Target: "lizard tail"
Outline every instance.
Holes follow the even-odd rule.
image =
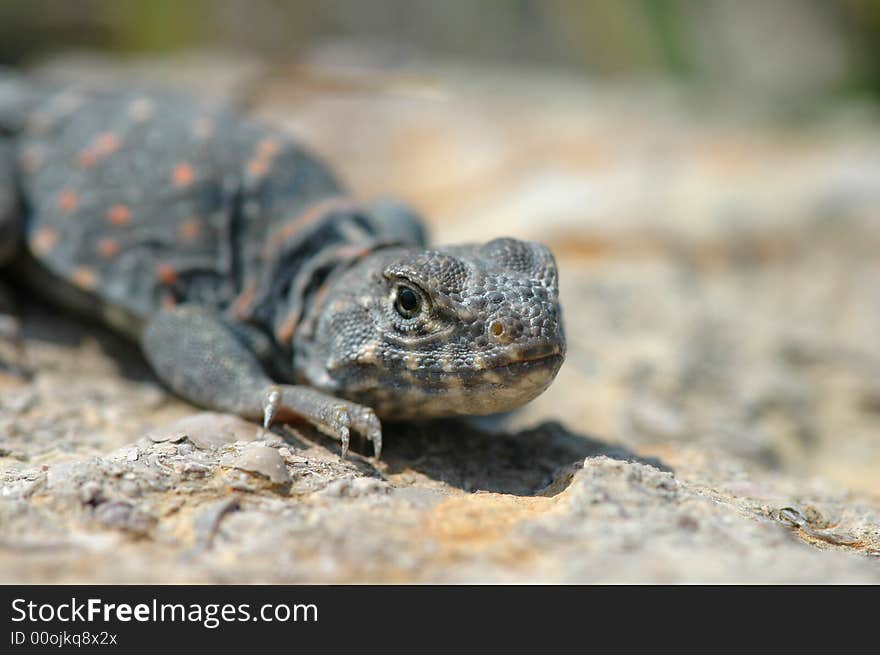
[[[0,67],[0,135],[14,133],[21,129],[27,116],[38,100],[38,91],[35,85],[29,82],[25,76],[11,69]]]

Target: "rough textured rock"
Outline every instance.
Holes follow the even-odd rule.
[[[411,200],[429,216],[437,242],[505,235],[546,240],[558,255],[570,351],[556,384],[528,408],[506,417],[387,426],[385,458],[377,463],[357,452],[343,463],[336,443],[303,425],[268,431],[233,417],[201,412],[171,397],[155,382],[135,348],[96,326],[63,316],[29,298],[0,296],[0,313],[13,305],[22,336],[7,317],[0,338],[0,573],[3,582],[300,582],[715,581],[880,582],[880,259],[880,154],[877,121],[857,112],[832,112],[812,124],[793,127],[733,109],[701,113],[673,91],[613,88],[571,80],[432,67],[365,70],[325,50],[296,68],[265,71],[255,63],[190,57],[173,66],[136,63],[155,78],[191,86],[215,65],[226,72],[201,92],[243,98],[262,117],[282,122],[326,155],[365,196],[390,191]],[[110,79],[131,69],[90,59],[65,59],[47,66],[52,72]]]

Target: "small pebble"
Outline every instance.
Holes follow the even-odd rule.
[[[277,449],[264,446],[248,446],[242,452],[232,463],[233,468],[268,477],[274,484],[283,484],[290,482],[290,476],[284,462]]]
[[[787,507],[779,510],[778,515],[778,519],[782,522],[792,527],[800,527],[806,524],[806,520],[803,516],[796,508]]]

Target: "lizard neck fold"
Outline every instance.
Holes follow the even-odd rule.
[[[279,348],[290,357],[293,350],[294,334],[314,328],[314,321],[307,320],[324,301],[328,281],[339,272],[347,269],[360,259],[378,249],[394,245],[395,241],[377,232],[373,223],[357,205],[344,197],[332,197],[321,200],[290,220],[280,222],[268,230],[261,253],[259,266],[245,273],[242,292],[230,308],[232,315],[238,320],[258,326],[271,335]]]

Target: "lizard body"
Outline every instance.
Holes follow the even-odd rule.
[[[489,413],[507,410],[531,400],[550,384],[563,360],[565,345],[558,304],[557,270],[551,253],[544,245],[504,238],[484,244],[425,249],[423,225],[412,211],[398,201],[355,202],[321,161],[286,135],[221,108],[209,108],[180,95],[40,86],[15,75],[0,75],[0,261],[14,278],[55,302],[99,318],[137,340],[160,379],[177,394],[197,404],[269,423],[276,420],[305,419],[340,439],[347,450],[350,429],[364,434],[381,451],[381,418],[394,419]]]

